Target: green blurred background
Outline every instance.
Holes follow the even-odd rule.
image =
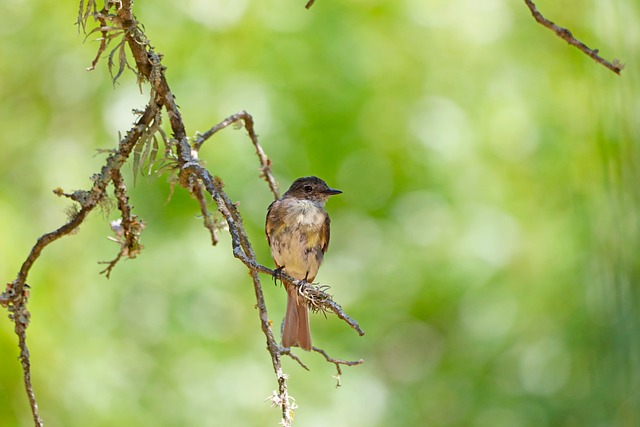
[[[636,0],[539,1],[540,11],[610,59],[619,57],[627,66],[620,78],[535,23],[524,3],[501,0],[319,0],[307,11],[302,0],[194,0],[136,2],[136,13],[154,47],[163,54],[168,78],[192,135],[243,109],[253,114],[261,140],[283,189],[298,176],[316,174],[345,193],[327,204],[333,219],[332,243],[318,278],[368,333],[362,338],[333,316],[312,318],[313,342],[336,357],[365,360],[363,367],[345,368],[341,388],[335,389],[334,369],[317,354],[301,354],[310,372],[285,359],[290,391],[298,405],[296,426],[428,426],[515,427],[640,425],[640,262],[639,180],[640,176],[640,6]],[[148,225],[141,239],[146,248],[137,259],[120,263],[107,281],[96,262],[113,259],[119,247],[107,239],[117,210],[93,214],[78,233],[49,246],[30,274],[32,323],[28,331],[35,390],[47,426],[277,426],[280,414],[265,401],[276,386],[246,269],[231,256],[229,237],[212,247],[195,202],[180,188],[169,202],[168,176],[141,177],[131,192],[131,204]],[[38,236],[63,224],[68,201],[53,196],[52,188],[85,189],[105,158],[95,150],[113,148],[135,118],[130,112],[147,101],[129,72],[113,88],[104,60],[93,73],[85,71],[99,46],[74,27],[78,4],[5,0],[0,22],[0,114],[2,153],[0,157],[0,275],[11,282]],[[212,172],[221,177],[240,209],[261,262],[272,265],[262,227],[270,196],[245,132],[229,128],[207,143],[201,155]],[[18,359],[17,339],[4,311],[0,325],[0,425],[32,426]],[[263,277],[270,317],[278,325],[284,310],[284,291]]]

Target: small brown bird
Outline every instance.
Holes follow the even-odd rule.
[[[315,278],[329,244],[330,236],[330,218],[324,207],[326,202],[330,196],[342,193],[341,191],[330,188],[323,180],[313,176],[296,179],[281,198],[275,201],[268,207],[265,230],[272,255],[278,271],[283,271],[297,280],[312,282]],[[283,328],[282,343],[284,347],[298,346],[307,351],[311,349],[311,338],[309,325],[308,308],[303,297],[297,293],[297,287],[287,287],[287,305]]]

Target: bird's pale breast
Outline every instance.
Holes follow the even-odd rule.
[[[322,235],[327,214],[322,207],[311,201],[295,199],[279,201],[282,205],[274,208],[285,215],[279,215],[281,220],[272,229],[270,233],[271,253],[277,265],[284,266],[286,273],[299,280],[304,279],[314,280],[323,258],[323,247],[327,237]]]

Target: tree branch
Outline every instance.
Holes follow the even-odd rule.
[[[306,369],[304,363],[288,349],[283,349],[278,343],[272,330],[260,280],[259,273],[275,276],[274,271],[258,263],[236,206],[224,191],[222,182],[199,163],[197,155],[204,142],[218,131],[236,123],[243,123],[253,144],[260,163],[260,177],[266,181],[274,197],[278,199],[278,188],[271,171],[271,163],[258,141],[252,116],[244,111],[233,115],[196,138],[192,147],[187,137],[183,120],[165,76],[160,56],[154,52],[132,13],[132,0],[107,0],[103,9],[97,12],[94,0],[81,0],[78,24],[84,29],[88,18],[92,16],[99,26],[95,31],[103,33],[98,54],[89,69],[93,69],[110,42],[118,37],[122,37],[116,48],[108,55],[110,71],[114,54],[118,49],[120,66],[113,81],[119,77],[127,64],[123,48],[128,45],[136,64],[134,71],[140,81],[147,80],[151,86],[149,103],[134,125],[119,143],[119,147],[108,156],[100,172],[92,177],[93,187],[86,191],[79,190],[69,194],[60,189],[53,190],[56,195],[68,197],[80,206],[73,211],[68,222],[56,230],[43,235],[36,241],[14,281],[7,284],[5,291],[0,295],[0,305],[8,309],[19,339],[20,357],[24,375],[24,382],[36,426],[42,425],[31,381],[29,353],[26,342],[26,329],[29,323],[27,277],[32,267],[46,247],[58,239],[75,231],[93,209],[108,200],[106,190],[110,183],[114,183],[114,194],[122,219],[111,223],[121,250],[103,272],[108,276],[122,257],[134,258],[142,248],[138,240],[145,223],[134,215],[128,201],[127,190],[120,170],[133,152],[134,164],[140,161],[140,152],[152,152],[151,158],[155,159],[157,148],[156,132],[161,134],[172,171],[177,174],[177,182],[195,196],[205,217],[204,224],[211,234],[213,245],[217,242],[217,226],[210,218],[205,197],[205,191],[210,194],[227,225],[231,236],[233,254],[248,268],[253,283],[261,326],[271,358],[278,386],[271,400],[281,409],[281,424],[286,427],[291,425],[296,402],[288,395],[287,376],[282,370],[281,355],[288,355]],[[362,335],[363,331],[320,286],[297,281],[286,275],[279,276],[286,286],[298,286],[300,293],[305,296],[311,309],[324,312],[331,311]],[[313,348],[323,355],[328,362],[335,364],[340,378],[340,365],[351,366],[361,364],[362,360],[349,362],[329,357],[324,350]],[[161,109],[166,110],[174,138],[168,139],[160,127]]]
[[[559,37],[577,48],[597,62],[619,75],[624,67],[617,58],[612,61],[614,62],[610,62],[600,56],[598,49],[591,49],[582,42],[573,36],[570,30],[559,26],[544,17],[537,9],[532,0],[524,0],[531,12],[535,20],[542,25],[555,33]]]
[[[42,425],[31,380],[29,353],[27,345],[26,334],[29,318],[29,313],[26,307],[28,294],[26,281],[32,267],[46,247],[60,238],[74,232],[86,218],[90,212],[105,199],[105,190],[112,178],[112,171],[117,170],[122,167],[139,137],[155,115],[153,106],[149,105],[137,122],[120,143],[119,149],[108,157],[100,173],[93,176],[93,187],[88,191],[77,191],[67,196],[80,204],[81,208],[74,213],[68,222],[56,230],[45,234],[38,238],[20,269],[15,280],[7,284],[5,290],[0,296],[0,304],[8,309],[10,313],[10,318],[15,322],[15,331],[19,338],[20,358],[23,370],[23,377],[35,423],[38,427]],[[58,195],[64,195],[61,189],[57,189],[53,192]]]

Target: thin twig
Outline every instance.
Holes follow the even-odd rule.
[[[238,113],[234,114],[228,117],[219,123],[215,125],[210,129],[202,134],[198,134],[196,140],[193,144],[193,150],[199,151],[204,143],[217,132],[231,125],[238,123],[240,120],[240,115],[247,112],[243,112]]]
[[[353,319],[348,315],[344,311],[341,306],[331,299],[329,299],[323,304],[332,311],[341,319],[351,326],[351,328],[357,332],[359,336],[364,336],[365,334],[364,330],[359,326],[358,322]]]
[[[39,414],[38,406],[33,388],[31,379],[30,358],[29,352],[26,341],[26,331],[27,323],[17,320],[15,322],[15,333],[19,336],[20,360],[23,369],[25,386],[33,417],[35,426],[40,427],[44,426],[43,422]]]
[[[200,181],[195,181],[191,188],[191,192],[196,198],[198,200],[203,218],[203,224],[205,228],[209,231],[211,238],[213,246],[217,245],[219,239],[217,234],[218,228],[215,223],[212,219],[212,215],[208,210],[207,203],[204,192],[204,187]]]
[[[242,121],[253,144],[261,165],[261,172],[260,177],[268,183],[270,189],[273,194],[275,199],[279,198],[278,186],[272,173],[271,168],[271,161],[267,156],[259,143],[257,135],[254,129],[254,124],[253,117],[245,111],[240,112],[232,115],[214,126],[203,134],[197,136],[196,140],[193,145],[193,149],[198,152],[206,141],[217,132],[231,125]]]
[[[309,368],[303,363],[299,357],[292,352],[291,348],[285,347],[281,347],[279,351],[280,351],[280,354],[289,356],[289,357],[295,361],[303,368],[309,372]]]
[[[582,42],[573,36],[570,30],[559,26],[544,17],[537,9],[532,0],[524,0],[531,12],[535,20],[542,25],[554,32],[557,36],[561,38],[571,45],[576,47],[597,62],[619,75],[624,67],[617,58],[611,62],[601,57],[598,49],[591,49]]]
[[[108,264],[106,268],[99,273],[104,274],[109,278],[112,270],[122,257],[133,259],[140,253],[143,248],[139,241],[141,233],[145,227],[145,223],[136,216],[132,214],[132,209],[129,205],[127,191],[124,179],[119,169],[115,169],[111,171],[114,188],[114,194],[118,204],[118,208],[121,212],[121,218],[111,223],[111,227],[117,236],[111,239],[120,244],[120,250],[116,257],[112,261],[100,262],[103,264]]]
[[[337,372],[336,378],[337,382],[337,387],[341,387],[341,379],[342,371],[340,365],[351,366],[355,366],[363,364],[365,360],[361,359],[354,361],[348,361],[340,359],[333,358],[328,355],[325,350],[314,346],[311,346],[313,350],[323,355],[326,360],[331,363],[335,365]]]
[[[306,5],[305,7],[306,9],[310,9],[310,8],[315,2],[315,0],[309,0]]]

